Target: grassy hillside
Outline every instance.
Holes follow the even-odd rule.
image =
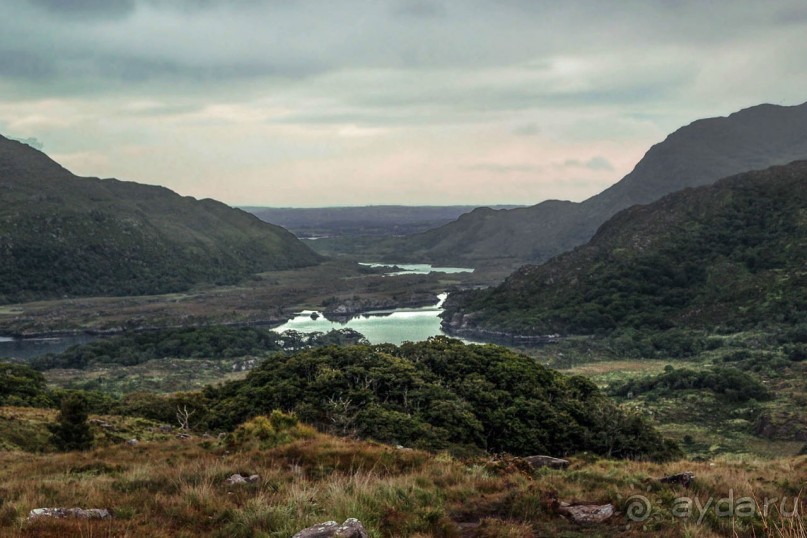
[[[633,205],[650,203],[667,194],[689,187],[708,185],[723,177],[807,158],[807,103],[797,106],[759,105],[724,117],[699,120],[678,130],[650,149],[632,171],[613,186],[581,203],[551,200],[530,207],[507,210],[477,209],[442,227],[402,239],[367,243],[379,254],[449,264],[516,264],[541,262],[584,243],[590,239],[602,223],[619,211]]]
[[[781,516],[781,498],[786,497],[785,512],[791,511],[807,474],[805,457],[773,461],[719,459],[709,463],[681,462],[662,464],[604,460],[588,456],[575,457],[567,470],[533,470],[515,458],[456,458],[317,434],[290,439],[273,447],[233,447],[229,441],[203,438],[146,440],[135,447],[120,443],[82,453],[35,455],[18,452],[0,452],[0,534],[11,537],[116,536],[187,537],[195,536],[287,538],[302,528],[329,520],[361,519],[372,538],[467,538],[604,537],[696,537],[805,536],[803,517]],[[614,504],[617,514],[605,523],[581,527],[560,515],[559,502],[573,500]],[[107,508],[114,514],[111,520],[92,522],[77,520],[25,521],[30,509],[48,506]],[[720,517],[713,503],[730,495],[736,500],[748,496],[760,502],[754,514],[741,517]],[[658,483],[658,477],[688,471],[696,476],[692,489]],[[696,498],[703,508],[712,499],[709,509],[673,516],[676,497]],[[257,482],[230,486],[224,480],[235,473],[261,476]],[[775,507],[763,512],[764,499],[775,499]]]
[[[451,295],[444,317],[444,325],[458,334],[504,333],[521,335],[564,334],[589,334],[629,328],[654,330],[681,327],[734,331],[759,326],[793,326],[807,321],[807,270],[804,265],[807,253],[807,160],[728,178],[711,186],[677,192],[655,203],[626,209],[604,224],[588,244],[539,266],[525,266],[495,289]]]
[[[201,200],[181,196],[165,188],[115,180],[76,177],[40,152],[26,145],[0,137],[0,304],[46,298],[89,295],[132,295],[162,293],[183,290],[195,284],[232,282],[256,272],[318,264],[320,258],[284,229],[260,221],[257,217],[209,199]]]

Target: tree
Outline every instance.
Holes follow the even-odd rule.
[[[89,406],[85,397],[79,394],[69,394],[62,399],[60,412],[57,418],[57,423],[49,426],[52,436],[52,441],[58,450],[64,451],[79,450],[87,450],[92,446],[93,436],[87,419]]]

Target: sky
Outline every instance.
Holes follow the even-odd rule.
[[[29,140],[76,174],[164,185],[184,195],[217,199],[233,205],[312,206],[387,204],[428,205],[534,204],[550,198],[579,201],[597,193],[629,172],[651,145],[698,118],[720,116],[761,103],[795,105],[807,101],[807,4],[802,0],[644,0],[638,1],[444,0],[9,0],[0,7],[0,135]]]

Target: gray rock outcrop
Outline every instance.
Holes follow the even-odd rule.
[[[369,534],[364,527],[361,522],[354,518],[350,518],[340,525],[334,521],[330,521],[309,527],[300,531],[293,536],[293,538],[369,538]]]
[[[112,516],[108,509],[103,509],[62,508],[38,508],[30,511],[27,519],[32,520],[43,518],[57,518],[62,519],[66,518],[87,519],[110,519]]]

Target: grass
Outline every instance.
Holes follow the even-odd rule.
[[[685,358],[676,357],[626,358],[613,340],[608,338],[575,337],[547,346],[527,351],[539,362],[560,369],[565,374],[586,376],[604,390],[631,380],[659,375],[668,367],[702,370],[714,367],[746,367],[749,374],[762,382],[775,397],[771,402],[733,402],[705,390],[661,390],[619,399],[621,404],[649,418],[664,435],[678,442],[689,458],[711,459],[719,455],[742,454],[771,458],[794,456],[804,445],[803,433],[807,424],[807,364],[789,361],[775,334],[756,330],[724,335],[708,334],[709,338],[720,342],[719,346],[703,350]],[[723,361],[737,352],[748,354],[744,362]],[[756,367],[747,365],[756,362]]]
[[[444,537],[629,536],[804,536],[803,520],[779,517],[719,518],[710,512],[702,521],[671,517],[674,498],[687,495],[700,499],[749,496],[760,499],[798,496],[807,483],[807,457],[771,461],[747,457],[700,462],[683,461],[661,465],[641,462],[601,460],[584,455],[573,458],[569,470],[527,470],[515,460],[478,459],[460,460],[447,456],[316,434],[269,450],[227,451],[224,443],[204,438],[153,440],[133,446],[118,443],[82,453],[35,455],[18,452],[0,452],[0,537],[117,536],[258,537],[287,538],[302,528],[327,520],[361,519],[372,537]],[[614,503],[619,513],[606,524],[581,528],[556,514],[555,500]],[[32,508],[51,506],[109,508],[114,514],[113,520],[93,522],[68,520],[28,522],[25,517]],[[652,505],[651,517],[637,524],[626,518],[628,498],[643,494]],[[683,471],[695,472],[696,482],[691,490],[659,484],[655,478]],[[258,483],[227,487],[224,479],[235,473],[261,475]]]
[[[96,390],[108,393],[119,394],[141,391],[148,391],[160,393],[197,390],[209,385],[226,381],[245,378],[247,372],[235,370],[249,361],[256,363],[263,359],[252,357],[241,357],[228,359],[184,359],[168,358],[151,360],[135,366],[127,366],[110,364],[94,365],[86,369],[60,369],[46,370],[44,374],[49,384],[65,388]]]
[[[0,406],[0,455],[5,451],[21,451],[38,453],[51,452],[53,448],[50,443],[50,434],[46,425],[55,423],[58,411],[51,409],[46,409]],[[161,432],[159,423],[146,419],[130,417],[98,415],[90,415],[90,422],[97,446],[109,446],[122,443],[132,438],[144,441],[163,441],[172,438],[175,432]]]

